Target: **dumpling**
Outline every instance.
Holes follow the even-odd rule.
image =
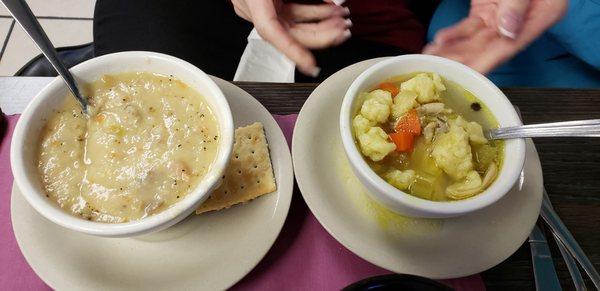
[[[449,198],[456,199],[464,199],[472,196],[481,192],[483,184],[480,176],[477,172],[473,170],[468,173],[464,179],[447,187],[446,190],[446,194]]]
[[[391,92],[390,94],[388,91],[380,90],[374,90],[367,95],[365,100],[361,108],[360,113],[362,115],[366,118],[377,123],[382,123],[386,122],[390,114],[392,102]]]
[[[352,124],[355,136],[365,133],[374,125],[376,125],[371,121],[360,114],[359,114],[357,115],[356,115],[352,122]]]
[[[432,78],[434,85],[436,88],[438,92],[445,91],[446,89],[445,85],[444,85],[442,80],[438,73],[431,73]]]
[[[469,136],[463,127],[459,126],[455,123],[450,123],[449,131],[445,133],[439,134],[433,144],[433,148],[431,154],[438,166],[451,177],[455,180],[459,180],[467,176],[474,166],[472,159],[471,147],[469,143]]]
[[[479,123],[475,122],[470,122],[466,125],[465,129],[469,135],[470,142],[473,144],[478,145],[488,144],[488,140],[484,136],[482,127]]]
[[[417,93],[417,101],[422,104],[424,103],[428,103],[440,100],[440,92],[445,90],[445,87],[441,81],[441,77],[439,82],[435,82],[427,73],[421,73],[406,81],[401,84],[401,91],[411,91]]]
[[[402,91],[394,97],[392,108],[392,115],[396,120],[405,114],[410,110],[418,106],[419,105],[416,100],[417,96],[417,93],[410,91]]]
[[[384,177],[387,182],[396,188],[403,190],[407,190],[416,179],[416,175],[414,170],[408,170],[402,171],[395,169],[394,170],[387,172]]]
[[[371,159],[371,160],[376,162],[381,160],[390,153],[396,149],[395,144],[389,141],[388,136],[382,128],[378,127],[372,127],[365,133],[359,134],[358,137],[359,145],[363,154]]]

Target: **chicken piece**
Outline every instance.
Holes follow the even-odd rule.
[[[488,167],[488,168],[485,173],[482,184],[482,189],[484,189],[486,188],[492,183],[496,176],[498,170],[496,165],[493,161]]]
[[[473,169],[474,165],[472,159],[471,147],[469,143],[469,136],[463,127],[459,126],[454,123],[450,123],[450,127],[448,132],[437,135],[432,147],[433,147],[431,154],[438,166],[446,173],[455,180],[459,180],[465,177]]]
[[[394,97],[392,108],[392,115],[396,120],[405,114],[410,110],[420,105],[416,102],[417,95],[415,92],[409,91],[402,91]]]
[[[367,132],[358,135],[358,139],[361,150],[361,152],[375,162],[380,161],[396,149],[396,145],[390,141],[387,134],[382,128],[378,127],[371,127]]]
[[[353,130],[355,136],[365,133],[373,126],[375,125],[375,123],[361,115],[362,114],[357,114],[354,118],[352,122]]]
[[[119,122],[120,120],[118,116],[112,112],[103,111],[100,112],[91,119],[92,123],[90,126],[96,126],[105,133],[110,134],[118,134],[122,133],[123,129],[122,125]]]
[[[425,73],[421,73],[406,81],[401,84],[401,91],[411,91],[417,93],[417,101],[422,104],[429,103],[440,100],[440,92],[445,90],[445,88],[441,82],[434,82],[431,76]]]
[[[387,91],[381,90],[375,90],[367,94],[366,99],[362,105],[360,112],[364,117],[374,122],[378,123],[382,123],[386,122],[390,114],[391,109],[392,101],[391,93]]]
[[[407,170],[403,171],[395,169],[388,172],[384,175],[385,180],[390,184],[396,188],[403,190],[407,190],[411,185],[415,181],[416,177],[415,171],[411,170]]]
[[[449,198],[457,200],[468,198],[482,191],[482,180],[479,174],[475,171],[470,171],[462,181],[455,183],[451,185],[446,188],[446,194]]]
[[[423,135],[427,144],[429,144],[432,142],[435,132],[436,126],[437,128],[437,123],[435,122],[429,122],[425,127],[423,130]]]
[[[122,113],[121,118],[125,124],[129,127],[134,127],[139,123],[142,118],[140,111],[138,107],[132,104],[128,104],[123,110],[123,115]]]
[[[417,112],[421,115],[437,115],[443,112],[444,112],[445,107],[444,103],[438,102],[433,102],[435,103],[431,103],[425,104],[417,108]]]

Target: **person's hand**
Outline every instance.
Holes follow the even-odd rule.
[[[513,56],[532,42],[561,18],[567,9],[567,0],[472,0],[469,16],[454,26],[442,30],[437,33],[432,43],[426,46],[423,53],[437,55],[456,60],[482,73],[487,73]]]
[[[253,23],[257,31],[263,39],[270,43],[295,63],[302,73],[316,77],[320,70],[317,66],[315,59],[309,49],[320,49],[340,44],[349,38],[351,22],[345,18],[350,14],[348,9],[331,3],[311,4],[284,3],[280,0],[231,0],[237,15]]]

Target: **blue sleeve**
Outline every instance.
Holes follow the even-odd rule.
[[[430,23],[427,35],[427,41],[430,42],[432,41],[435,35],[439,30],[453,25],[459,22],[463,19],[469,15],[470,6],[470,2],[467,0],[443,0],[439,5],[433,15]]]
[[[600,71],[600,0],[570,0],[568,8],[566,13],[562,20],[555,25],[548,31],[549,35],[562,45],[567,51]]]

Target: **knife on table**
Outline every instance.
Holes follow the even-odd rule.
[[[587,273],[595,287],[600,290],[600,275],[582,249],[556,213],[550,203],[550,199],[543,199],[542,207],[540,215],[541,215],[551,229],[555,236],[557,236],[571,254],[579,263],[586,273]],[[547,194],[544,188],[544,195],[548,195]]]
[[[529,237],[530,248],[532,257],[534,276],[537,291],[542,291],[550,290],[548,291],[562,290],[553,262],[552,256],[548,246],[546,238],[536,223]],[[515,110],[521,120],[522,118],[520,109],[518,106],[514,106]],[[523,170],[520,175],[524,175]]]
[[[560,239],[556,233],[552,231],[553,236],[563,258],[569,272],[572,278],[574,286],[576,291],[586,291],[587,289],[584,281],[575,260],[564,244]],[[546,192],[544,188],[543,199],[544,203],[550,207],[553,208],[553,207]]]
[[[533,266],[536,288],[536,290],[545,291],[549,291],[562,290],[553,262],[552,256],[546,239],[539,227],[535,224],[534,228],[529,236],[529,242],[531,251]]]

